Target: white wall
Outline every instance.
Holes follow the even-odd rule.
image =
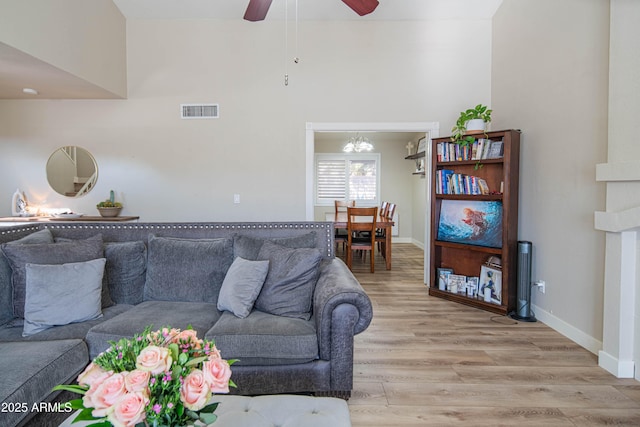
[[[609,2],[598,0],[505,0],[493,19],[492,104],[494,111],[494,126],[522,128],[519,239],[533,241],[533,280],[546,280],[546,295],[533,290],[532,299],[536,316],[594,352],[601,346],[603,314],[604,234],[594,230],[594,212],[604,205],[605,193],[604,185],[595,181],[595,165],[607,159],[608,43],[609,37]]]
[[[458,22],[377,22],[373,21],[305,22],[300,23],[299,64],[288,63],[290,83],[285,87],[284,23],[276,21],[259,22],[198,20],[127,21],[128,100],[81,101],[0,101],[0,215],[10,215],[10,199],[17,186],[26,191],[30,202],[68,208],[85,213],[95,213],[95,203],[106,198],[112,188],[124,205],[123,214],[140,215],[143,221],[304,220],[305,214],[305,122],[411,122],[438,121],[444,130],[452,126],[460,110],[479,103],[490,103],[491,22],[482,20]],[[47,185],[44,169],[48,156],[58,147],[70,144],[82,146],[94,154],[100,171],[97,186],[90,194],[76,201],[57,195]],[[219,102],[220,118],[216,120],[179,120],[179,104],[190,102]],[[470,38],[477,42],[478,49],[463,56],[474,68],[460,66],[460,58]],[[241,194],[241,204],[233,204],[233,193]]]
[[[26,0],[22,1],[0,0],[0,41],[49,64],[109,91],[118,97],[126,97],[126,21],[119,10],[111,0],[93,0],[89,2],[84,0]]]

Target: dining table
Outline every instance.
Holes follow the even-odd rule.
[[[393,220],[383,215],[379,215],[376,219],[376,228],[380,229],[384,229],[386,237],[384,244],[385,244],[385,250],[384,250],[386,269],[391,270],[392,239],[392,228],[394,224]],[[325,215],[325,220],[329,222],[333,222],[335,229],[347,229],[347,212],[327,212]],[[358,220],[363,221],[371,221],[366,217],[359,217]]]

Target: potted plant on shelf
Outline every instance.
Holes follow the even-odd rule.
[[[123,207],[121,203],[115,201],[115,194],[113,190],[110,190],[110,198],[103,201],[99,202],[96,206],[99,212],[102,217],[117,217],[120,213]]]
[[[465,145],[472,144],[475,138],[468,134],[472,134],[485,132],[487,123],[491,122],[491,116],[492,110],[480,103],[473,108],[462,111],[452,130],[452,135],[451,140]]]

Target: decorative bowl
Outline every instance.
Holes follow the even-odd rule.
[[[97,209],[102,217],[117,217],[120,213],[122,209],[121,207],[98,207]]]

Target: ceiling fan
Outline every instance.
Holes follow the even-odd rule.
[[[259,21],[264,20],[271,4],[273,0],[250,0],[243,19],[250,21]],[[362,16],[373,12],[379,4],[378,0],[341,0],[359,15]]]

